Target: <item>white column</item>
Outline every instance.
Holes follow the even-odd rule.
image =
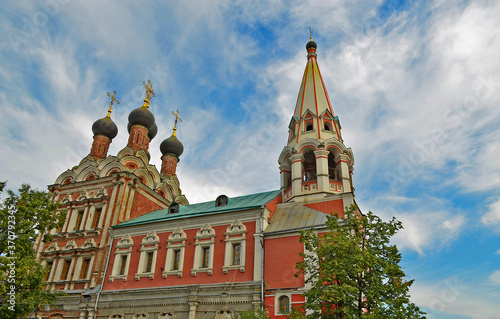
[[[340,158],[340,162],[336,165],[341,165],[341,171],[343,187],[343,192],[350,192],[352,191],[350,179],[350,175],[348,163],[349,161],[349,156],[344,154],[340,154],[336,159],[336,163]]]
[[[302,154],[295,154],[291,156],[292,165],[291,169],[292,179],[292,196],[300,195],[302,192],[302,177],[303,163],[302,165],[303,158]]]
[[[328,159],[329,151],[325,150],[319,150],[314,152],[316,160],[317,181],[318,185],[318,190],[321,192],[329,192],[329,180],[328,163]]]

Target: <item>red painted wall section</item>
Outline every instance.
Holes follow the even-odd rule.
[[[338,200],[321,202],[317,203],[304,204],[304,206],[311,208],[315,210],[323,212],[328,214],[332,213],[333,216],[335,213],[339,213],[339,217],[343,217],[343,213],[344,209],[343,201],[344,200],[340,199]]]
[[[153,211],[156,210],[165,208],[152,201],[141,193],[140,191],[136,191],[134,195],[134,198],[132,206],[130,213],[130,219],[132,219]]]
[[[160,242],[155,263],[155,267],[154,278],[142,277],[136,280],[135,275],[138,271],[139,260],[141,255],[141,243],[145,235],[132,237],[134,242],[129,267],[129,271],[126,282],[120,279],[116,279],[110,284],[109,277],[112,273],[115,257],[116,245],[119,239],[114,240],[110,261],[103,289],[106,290],[129,289],[166,286],[215,283],[236,282],[244,282],[253,280],[254,265],[253,260],[255,245],[253,235],[255,231],[255,222],[244,223],[247,229],[246,237],[245,262],[245,273],[238,270],[229,270],[228,273],[223,273],[225,246],[226,245],[224,233],[231,224],[213,227],[216,235],[214,245],[213,270],[212,275],[202,272],[192,276],[190,271],[193,267],[195,248],[195,241],[194,237],[199,229],[183,230],[186,234],[187,238],[184,255],[182,278],[175,275],[168,275],[166,279],[162,277],[162,268],[165,268],[167,249],[167,240],[171,232],[162,233],[158,233]]]
[[[303,244],[299,243],[299,236],[284,237],[269,239],[265,239],[265,289],[304,287],[304,279],[303,275],[295,276],[297,272],[296,263],[302,260],[298,253],[303,252]]]
[[[276,205],[282,203],[282,194],[280,193],[276,198],[267,204],[266,205],[266,209],[267,207],[270,211],[270,216],[272,216],[276,209]]]

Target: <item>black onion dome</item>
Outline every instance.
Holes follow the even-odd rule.
[[[162,141],[160,148],[162,155],[171,154],[172,154],[178,157],[183,153],[183,144],[178,140],[176,136],[173,135],[168,138]]]
[[[317,49],[317,44],[313,41],[312,40],[310,41],[306,44],[306,49],[307,51],[311,48]]]
[[[153,125],[149,130],[148,136],[151,141],[157,134],[158,130],[158,128],[156,124],[153,124]]]
[[[112,139],[117,136],[118,130],[118,129],[116,125],[112,120],[111,118],[106,116],[107,117],[105,117],[94,122],[92,126],[92,131],[94,135],[94,136],[99,135],[103,135],[111,139]]]
[[[129,115],[129,124],[128,128],[130,133],[130,127],[133,125],[138,124],[143,126],[147,128],[148,130],[152,128],[155,123],[155,119],[153,115],[149,110],[148,108],[143,106],[136,109],[132,111]]]

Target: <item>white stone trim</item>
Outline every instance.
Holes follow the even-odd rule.
[[[126,282],[129,268],[133,243],[133,240],[130,235],[126,235],[118,241],[116,246],[115,255],[112,272],[109,277],[109,281],[112,282],[116,279],[121,279]],[[126,256],[127,258],[124,272],[122,275],[118,273],[120,272],[122,256]]]
[[[245,226],[240,220],[235,220],[227,229],[225,236],[225,243],[226,241],[225,250],[223,272],[226,273],[231,270],[239,269],[241,273],[245,271],[246,233],[247,231]],[[232,264],[233,259],[234,247],[237,243],[241,245],[240,258],[240,262],[237,266]]]
[[[197,234],[194,238],[196,239],[195,244],[195,249],[193,267],[191,271],[191,276],[196,276],[197,273],[201,272],[205,272],[212,276],[213,270],[213,263],[215,236],[215,231],[210,225],[206,224],[197,232]],[[203,255],[202,257],[203,248],[209,248],[209,256],[208,267],[202,269],[202,263]]]
[[[141,252],[137,271],[135,275],[135,280],[139,280],[142,277],[148,277],[153,280],[154,276],[159,241],[159,237],[155,231],[150,231],[143,239],[141,243],[142,248],[141,246],[140,250]],[[150,271],[146,272],[147,260],[148,253],[153,253],[152,263]]]
[[[162,277],[166,279],[168,275],[177,275],[178,277],[182,277],[183,265],[185,250],[186,243],[187,237],[185,233],[181,228],[176,228],[167,240],[167,251],[165,264],[164,269],[162,273]],[[173,270],[174,254],[176,250],[180,250],[179,265],[178,270]]]
[[[291,310],[292,300],[292,294],[289,292],[276,292],[275,295],[275,308],[274,306],[275,312],[275,316],[281,316],[285,315],[290,314]],[[288,297],[289,303],[288,308],[288,313],[281,313],[279,312],[280,304],[279,299],[284,296]]]

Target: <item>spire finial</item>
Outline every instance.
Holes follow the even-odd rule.
[[[308,27],[310,32],[310,41],[312,41],[312,38],[313,32],[311,27]]]
[[[110,107],[109,108],[107,116],[108,117],[110,118],[111,113],[114,102],[116,102],[116,104],[120,104],[120,101],[115,98],[116,94],[116,91],[113,91],[113,95],[111,95],[108,91],[107,94],[110,98],[111,97]]]
[[[143,107],[149,108],[150,98],[151,100],[151,95],[156,96],[152,88],[152,84],[151,83],[149,79],[147,83],[143,81],[143,85],[145,86],[146,90],[146,95],[144,101]]]
[[[179,112],[179,109],[178,111],[177,109],[175,114],[172,110],[172,115],[176,116],[175,117],[175,122],[173,130],[173,134],[171,135],[176,136],[177,124],[177,122],[178,120],[182,122],[182,119],[178,116]]]

